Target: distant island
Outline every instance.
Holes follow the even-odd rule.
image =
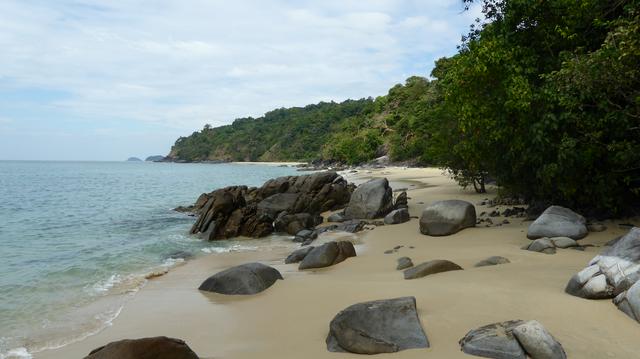
[[[129,157],[127,160],[127,162],[141,162],[142,160],[140,158],[134,157]]]
[[[165,160],[165,156],[159,155],[154,155],[146,158],[145,161],[150,162],[161,162]]]

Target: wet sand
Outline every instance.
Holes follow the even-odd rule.
[[[65,347],[36,354],[35,358],[82,358],[91,350],[114,340],[164,335],[184,339],[201,358],[354,358],[361,355],[327,352],[325,344],[329,323],[337,312],[356,302],[415,295],[422,324],[432,348],[408,350],[379,356],[393,358],[474,358],[461,352],[458,342],[469,330],[490,323],[514,319],[537,319],[562,343],[570,358],[640,358],[640,325],[621,312],[608,300],[585,300],[565,294],[564,288],[569,278],[604,248],[602,244],[627,231],[610,222],[607,231],[589,234],[581,243],[596,245],[583,251],[560,249],[554,256],[519,249],[528,242],[525,231],[530,223],[518,218],[509,218],[510,224],[497,227],[479,227],[467,229],[449,237],[430,237],[419,234],[418,218],[403,224],[379,227],[348,238],[355,242],[358,256],[323,270],[299,272],[296,264],[284,265],[283,260],[289,252],[288,248],[210,255],[193,260],[161,277],[151,280],[124,308],[111,327],[82,341]],[[350,175],[358,182],[375,175],[390,178],[393,187],[408,187],[410,215],[419,216],[423,207],[431,202],[446,199],[463,199],[475,204],[485,198],[491,198],[496,193],[478,194],[462,189],[436,169],[413,169],[394,168],[358,172]],[[259,261],[276,267],[285,278],[260,294],[252,296],[224,296],[200,292],[196,289],[206,277],[230,266],[252,261]],[[466,270],[442,273],[415,280],[404,280],[401,271],[395,270],[397,257],[410,256],[415,264],[432,259],[448,259],[461,265]],[[493,255],[506,256],[512,263],[497,266],[474,268],[476,262]],[[383,253],[399,245],[405,246],[391,254]],[[477,212],[487,211],[486,206],[476,206]]]

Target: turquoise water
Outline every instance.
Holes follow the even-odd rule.
[[[242,184],[256,186],[273,177],[295,174],[295,169],[261,165],[100,162],[42,162],[0,161],[0,311],[0,358],[28,357],[30,353],[61,346],[104,328],[119,312],[124,302],[142,286],[150,273],[165,271],[180,262],[167,258],[172,252],[183,251],[198,254],[221,251],[242,246],[242,241],[203,242],[188,235],[188,231],[195,218],[171,211],[174,206],[192,204],[200,193],[229,185]]]

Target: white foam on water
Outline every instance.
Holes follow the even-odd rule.
[[[31,359],[33,358],[26,348],[22,347],[18,348],[12,349],[5,353],[0,353],[0,359]]]

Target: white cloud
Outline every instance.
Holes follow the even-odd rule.
[[[8,80],[13,88],[44,89],[69,94],[46,105],[72,117],[95,121],[114,119],[161,126],[178,136],[199,128],[205,123],[217,125],[231,122],[235,117],[256,116],[276,107],[299,105],[325,100],[340,100],[385,94],[388,88],[412,74],[427,75],[434,59],[454,52],[458,41],[477,12],[461,13],[462,3],[458,0],[437,1],[399,0],[254,1],[162,0],[152,4],[121,0],[106,2],[95,0],[29,1],[5,0],[0,3],[0,78]]]

